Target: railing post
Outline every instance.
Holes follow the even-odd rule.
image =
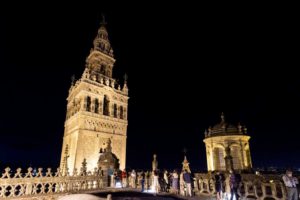
[[[26,184],[26,188],[25,193],[27,195],[31,195],[32,193],[32,183],[31,182],[27,182]]]

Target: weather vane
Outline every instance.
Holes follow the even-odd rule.
[[[74,73],[71,77],[71,85],[73,85],[75,81],[75,77]]]
[[[102,18],[101,25],[106,25],[107,24],[105,18],[105,16],[102,12]]]
[[[183,150],[184,155],[186,155],[187,151],[187,148],[184,147]]]
[[[127,82],[128,78],[127,74],[125,73],[124,77],[124,81]]]

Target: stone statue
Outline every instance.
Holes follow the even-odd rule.
[[[226,170],[228,171],[233,170],[233,159],[231,155],[231,151],[230,146],[228,146],[225,148],[226,156],[224,157],[225,161]]]
[[[155,153],[153,156],[152,166],[152,170],[153,172],[157,170],[158,166],[158,163],[156,157],[157,159],[157,155]]]

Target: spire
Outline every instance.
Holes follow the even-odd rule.
[[[184,157],[184,161],[182,163],[182,171],[188,170],[186,171],[190,173],[191,173],[190,166],[189,168],[189,163],[187,159],[186,154]]]
[[[129,94],[128,93],[127,81],[128,77],[126,73],[124,76],[124,85],[122,90],[125,94]]]
[[[115,62],[114,56],[113,54],[113,50],[110,43],[107,30],[106,27],[106,21],[104,17],[105,16],[103,16],[97,34],[93,42],[93,47],[91,50],[89,55],[86,60],[86,68],[88,68],[91,76],[88,76],[89,78],[92,77],[92,79],[98,79],[94,75],[99,74],[97,75],[101,74],[101,76],[106,76],[106,78],[112,78],[113,67]],[[102,79],[100,77],[100,83]]]
[[[98,28],[98,33],[95,39],[94,40],[94,50],[99,51],[111,57],[113,57],[113,51],[111,47],[110,42],[108,38],[108,33],[106,27],[106,23],[104,15],[102,15],[102,20],[100,24],[101,25],[99,29]]]

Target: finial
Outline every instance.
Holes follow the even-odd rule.
[[[221,121],[224,122],[225,121],[225,117],[223,112],[222,111],[221,117]]]
[[[75,81],[75,77],[74,73],[71,77],[71,85],[74,85]]]
[[[127,85],[128,76],[125,72],[124,79],[124,81]]]
[[[208,133],[206,129],[205,128],[204,134],[206,138],[208,135]]]
[[[238,123],[238,132],[241,133],[242,131],[242,127],[241,123]]]
[[[102,20],[100,24],[102,25],[106,25],[107,24],[105,20],[105,16],[102,12]]]
[[[183,150],[184,155],[185,157],[188,150],[184,147]]]
[[[244,130],[244,134],[247,134],[247,129],[245,125]]]

